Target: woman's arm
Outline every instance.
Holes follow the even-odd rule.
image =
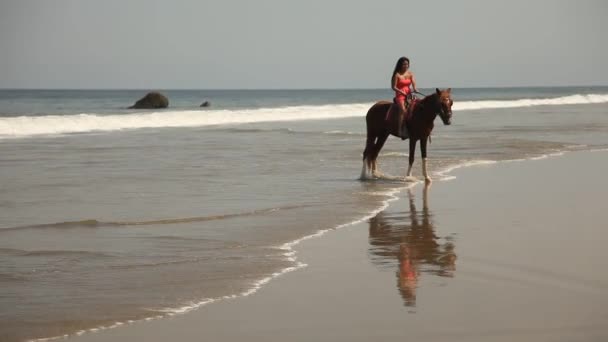
[[[412,88],[414,92],[417,92],[417,88],[415,78],[413,73],[411,73],[411,80]]]

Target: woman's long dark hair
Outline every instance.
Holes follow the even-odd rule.
[[[400,57],[397,62],[394,69],[393,73],[391,75],[391,81],[392,79],[392,78],[398,70],[400,70],[405,62],[408,62],[408,64],[410,63],[409,59],[406,57]]]

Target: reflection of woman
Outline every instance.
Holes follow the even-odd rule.
[[[400,57],[395,66],[391,80],[391,87],[395,92],[394,102],[398,110],[398,135],[403,139],[408,138],[404,133],[403,128],[404,116],[406,121],[409,118],[405,117],[408,111],[407,110],[406,104],[409,104],[409,99],[411,95],[412,87],[414,92],[417,92],[414,74],[409,69],[409,59],[406,57]]]
[[[456,256],[453,244],[449,242],[440,244],[436,235],[428,206],[427,196],[429,186],[426,185],[423,192],[423,210],[417,212],[412,192],[408,189],[409,203],[409,212],[405,215],[398,215],[387,217],[382,212],[370,220],[370,247],[371,255],[377,258],[378,264],[382,265],[398,263],[397,276],[397,286],[406,306],[416,306],[416,291],[418,284],[418,278],[421,273],[430,273],[444,277],[451,277],[455,267]]]
[[[397,273],[398,281],[398,288],[405,302],[405,306],[415,306],[416,296],[416,291],[418,276],[417,266],[411,251],[407,245],[401,243],[398,256],[399,264],[399,269]]]

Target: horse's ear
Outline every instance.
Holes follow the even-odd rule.
[[[436,94],[440,95],[441,93],[440,89],[438,88],[436,88]]]
[[[449,93],[451,93],[451,88],[448,88],[447,91]]]

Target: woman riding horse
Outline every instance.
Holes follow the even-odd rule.
[[[446,126],[451,124],[452,109],[451,88],[444,90],[437,89],[434,93],[416,101],[407,125],[409,132],[409,166],[405,180],[412,180],[411,174],[417,140],[420,140],[422,159],[422,173],[427,183],[431,181],[427,171],[426,158],[427,141],[434,127],[434,121],[438,114]],[[399,123],[394,120],[384,120],[391,105],[390,101],[379,101],[370,108],[366,116],[367,130],[366,146],[363,155],[363,167],[361,179],[367,179],[370,175],[375,178],[379,173],[377,167],[377,157],[389,135],[399,136]]]
[[[397,112],[398,122],[398,136],[405,140],[407,137],[407,131],[403,128],[404,119],[407,120],[407,116],[409,104],[411,102],[412,90],[417,93],[416,83],[414,75],[409,69],[410,62],[407,57],[400,57],[397,62],[394,69],[391,81],[391,87],[395,92],[394,102],[395,104],[395,112]]]

